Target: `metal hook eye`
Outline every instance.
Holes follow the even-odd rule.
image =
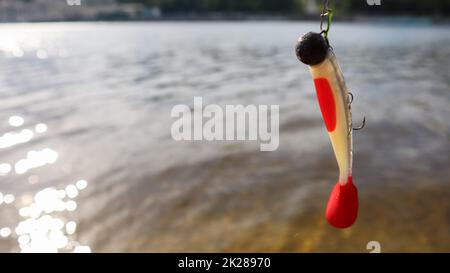
[[[353,102],[354,98],[353,94],[350,92],[348,92],[348,94],[350,99],[348,103],[351,104]]]

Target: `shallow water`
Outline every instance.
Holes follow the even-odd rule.
[[[410,27],[379,25],[334,24],[329,37],[346,77],[348,88],[356,96],[352,106],[355,123],[366,114],[368,126],[354,135],[354,180],[359,189],[361,205],[359,219],[353,227],[343,231],[330,228],[323,216],[329,192],[337,179],[337,168],[326,132],[323,126],[308,69],[294,58],[293,44],[301,33],[318,29],[318,24],[269,22],[233,23],[90,23],[8,24],[0,25],[0,174],[0,251],[95,251],[340,251],[367,252],[366,245],[369,241],[380,241],[382,251],[450,251],[450,171],[449,166],[450,144],[450,81],[448,74],[450,67],[450,30],[445,27]],[[193,105],[193,96],[203,96],[204,104],[280,104],[280,146],[276,152],[260,152],[258,142],[176,142],[170,137],[171,109],[176,104]],[[3,135],[17,131],[18,135]]]

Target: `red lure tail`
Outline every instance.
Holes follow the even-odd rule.
[[[358,213],[358,194],[357,190],[352,181],[352,177],[348,176],[348,182],[344,185],[342,185],[338,182],[333,189],[330,195],[327,206],[326,211],[326,218],[329,223],[333,226],[337,228],[346,228],[352,225],[355,221],[357,217]]]

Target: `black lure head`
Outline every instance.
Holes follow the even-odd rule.
[[[328,52],[329,46],[328,42],[320,33],[308,32],[299,38],[296,44],[295,49],[296,55],[299,60],[307,65],[315,65],[321,63],[326,57]]]

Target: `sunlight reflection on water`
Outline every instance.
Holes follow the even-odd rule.
[[[28,193],[17,197],[10,193],[0,193],[0,204],[13,205],[20,217],[15,227],[0,227],[0,238],[15,237],[21,252],[91,252],[90,247],[79,243],[76,239],[77,222],[69,218],[64,212],[74,212],[78,206],[75,198],[89,185],[86,180],[81,179],[60,189],[48,187],[36,192],[32,198]],[[29,150],[25,158],[18,161],[14,164],[15,173],[21,175],[32,169],[39,168],[56,162],[58,158],[58,152],[50,148],[45,148],[41,150]],[[0,137],[0,148],[7,148],[28,142],[33,138],[34,133],[41,134],[45,133],[49,127],[44,123],[39,123],[34,126],[34,132],[30,129],[24,129],[19,132],[8,132]],[[9,117],[9,125],[13,127],[21,127],[25,122],[22,117],[17,115]],[[0,163],[0,176],[5,176],[11,173],[12,167],[10,163]],[[34,184],[40,179],[37,175],[33,175],[28,178],[29,184]],[[15,204],[16,199],[22,201]]]
[[[20,247],[22,252],[48,252],[71,251],[80,246],[78,242],[70,237],[75,234],[77,224],[75,221],[69,220],[57,215],[58,212],[71,211],[76,210],[77,204],[73,199],[78,195],[78,191],[83,188],[76,187],[79,181],[75,184],[69,184],[64,190],[60,189],[48,188],[42,190],[35,194],[32,203],[19,209],[19,213],[24,219],[18,223],[15,229]]]

